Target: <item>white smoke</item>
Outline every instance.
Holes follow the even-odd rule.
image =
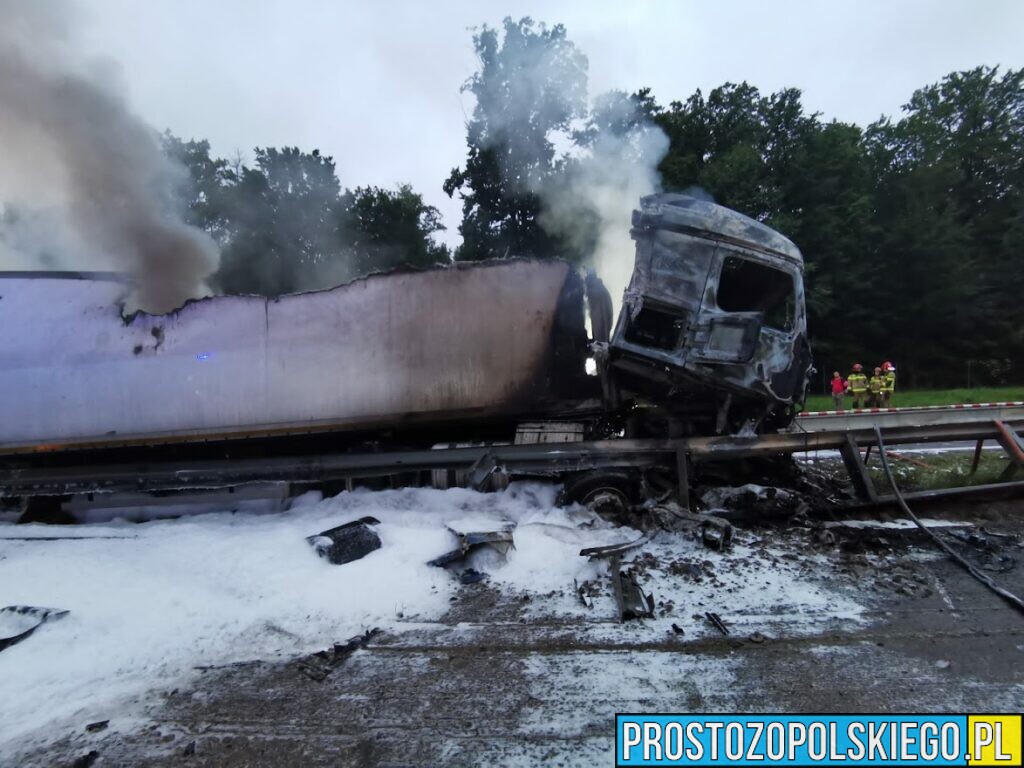
[[[632,211],[638,206],[640,197],[660,190],[659,163],[668,151],[669,140],[663,131],[640,114],[634,102],[624,94],[613,92],[599,98],[595,104],[585,140],[589,150],[566,162],[560,173],[550,178],[537,189],[544,207],[538,221],[548,232],[565,238],[576,251],[585,253],[610,292],[616,313],[633,271],[634,248],[630,235]]]
[[[494,152],[506,185],[513,190],[534,193],[541,203],[536,222],[549,234],[564,241],[572,253],[594,267],[610,291],[616,312],[633,270],[635,250],[629,234],[632,213],[642,196],[660,190],[658,166],[668,149],[669,140],[642,109],[644,101],[621,92],[606,93],[589,105],[587,91],[587,59],[568,38],[564,27],[505,19],[502,32],[486,27],[473,38],[482,67],[463,87],[477,97],[473,120],[469,124],[469,142]]]
[[[176,200],[178,191],[187,178],[187,171],[167,158],[161,150],[156,132],[135,116],[110,84],[109,70],[83,59],[73,47],[69,30],[77,10],[67,2],[26,2],[22,0],[0,0],[0,201],[4,214],[0,224],[0,268],[118,269],[139,280],[135,303],[147,311],[164,312],[180,306],[186,299],[206,293],[205,280],[217,268],[218,250],[211,237],[182,221]]]

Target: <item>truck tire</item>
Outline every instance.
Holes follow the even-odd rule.
[[[607,519],[624,519],[629,516],[633,506],[639,502],[640,479],[633,473],[621,470],[608,470],[581,473],[567,478],[560,499],[561,504],[577,503],[588,508]]]

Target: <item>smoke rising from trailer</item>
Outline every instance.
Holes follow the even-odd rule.
[[[630,236],[631,214],[640,197],[660,190],[658,165],[668,149],[668,138],[647,117],[639,100],[620,92],[607,93],[589,104],[587,89],[587,57],[567,38],[564,28],[505,19],[503,40],[497,30],[486,28],[473,39],[483,67],[465,86],[478,100],[470,127],[470,142],[496,150],[506,186],[518,192],[527,191],[537,195],[542,206],[536,221],[550,234],[562,239],[573,253],[582,255],[605,281],[617,310],[633,269],[634,249]]]
[[[576,251],[585,253],[611,294],[616,313],[633,272],[634,249],[630,234],[632,210],[638,206],[640,197],[660,190],[659,163],[668,151],[669,140],[662,130],[645,119],[632,99],[622,93],[614,92],[597,98],[583,142],[589,148],[582,154],[565,162],[562,170],[539,189],[544,208],[538,220],[547,231],[565,238]]]
[[[139,281],[134,302],[144,310],[163,313],[179,306],[187,299],[206,294],[205,279],[218,267],[218,247],[208,235],[184,222],[176,202],[178,189],[187,180],[187,171],[167,158],[161,150],[156,132],[133,114],[112,85],[109,67],[85,61],[72,46],[68,29],[77,9],[67,3],[30,3],[17,0],[0,0],[0,160],[0,205],[4,206],[0,231],[0,269],[114,269],[132,275]]]

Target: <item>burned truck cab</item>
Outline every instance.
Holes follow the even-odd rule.
[[[639,210],[634,211],[631,234],[636,245],[635,266],[609,346],[608,365],[621,393],[658,402],[706,435],[777,429],[789,422],[804,399],[812,368],[807,337],[802,254],[790,240],[755,220],[718,205],[682,194],[659,194],[643,197]]]

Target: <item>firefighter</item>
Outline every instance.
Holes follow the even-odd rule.
[[[882,375],[883,383],[881,391],[881,400],[883,407],[892,407],[892,400],[895,389],[896,381],[895,369],[891,362],[885,361],[882,366]]]
[[[863,373],[863,366],[859,363],[853,364],[853,371],[849,376],[847,381],[849,390],[851,392],[853,400],[853,407],[856,409],[863,408],[867,399],[868,391],[868,382],[867,378]]]
[[[844,410],[844,401],[845,393],[849,386],[847,382],[843,380],[839,372],[835,370],[831,383],[831,392],[835,410]]]
[[[870,395],[869,399],[871,407],[881,407],[882,401],[882,392],[884,384],[884,380],[882,374],[882,368],[876,367],[869,381],[868,386]]]

